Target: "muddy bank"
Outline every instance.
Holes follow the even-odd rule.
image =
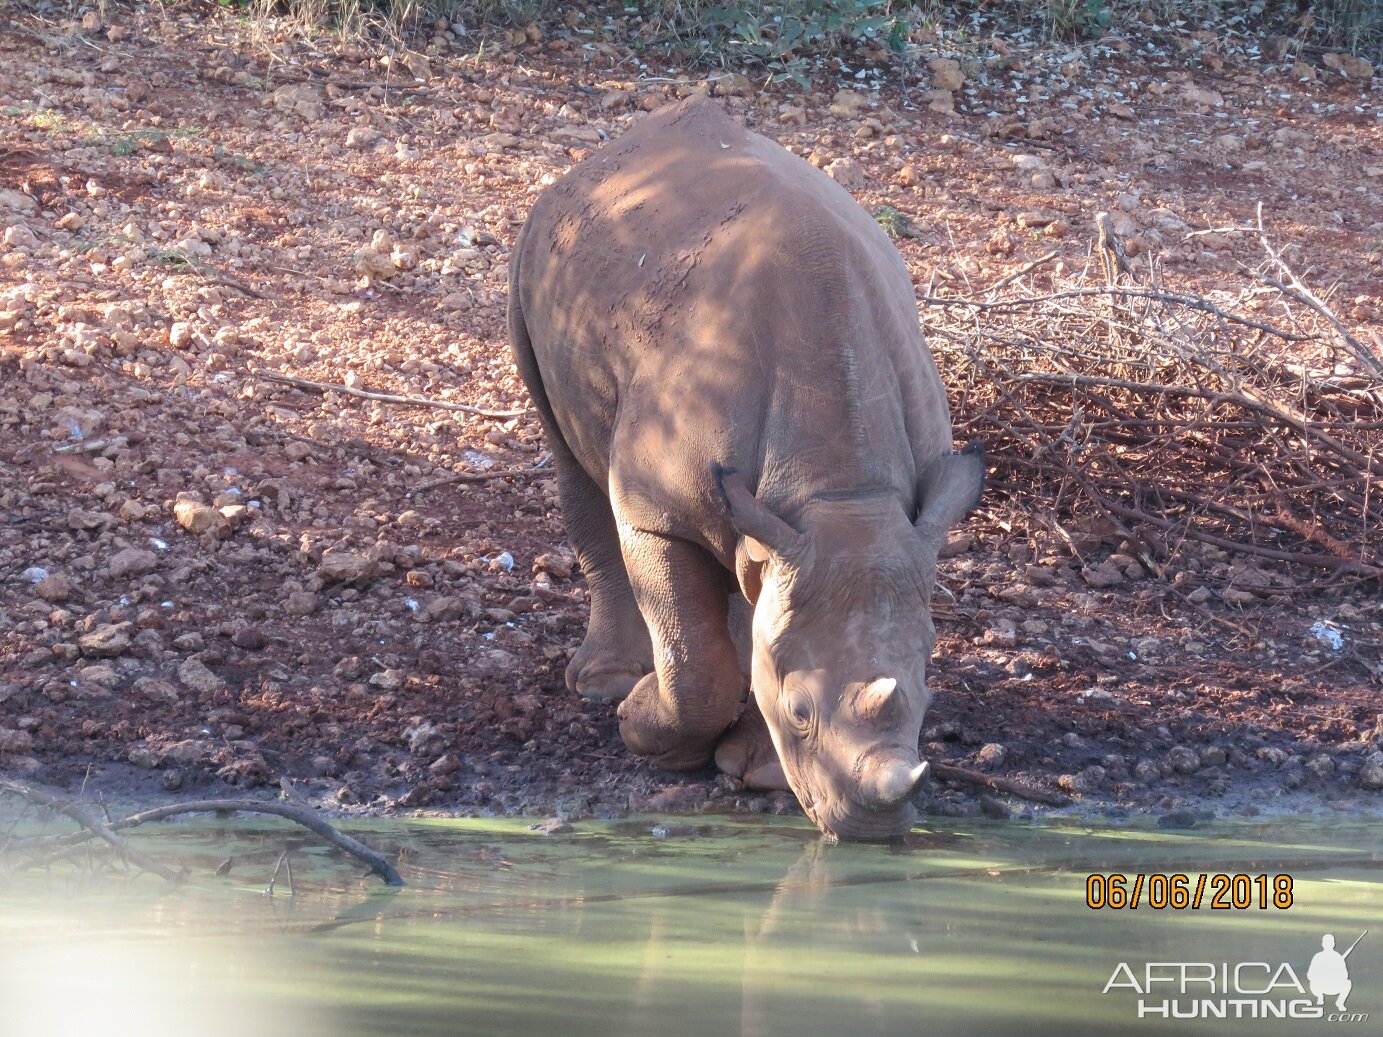
[[[633,77],[619,56],[532,43],[485,60],[435,55],[423,78],[399,82],[368,54],[329,55],[285,36],[268,49],[226,22],[126,13],[95,37],[0,30],[4,183],[0,295],[0,769],[42,782],[137,800],[290,787],[331,810],[611,816],[630,810],[795,810],[788,797],[751,796],[714,774],[660,775],[623,750],[612,707],[583,703],[564,688],[561,674],[585,627],[585,585],[564,543],[539,431],[526,406],[503,339],[507,250],[536,192],[643,110],[672,100],[687,84]],[[1099,530],[1077,548],[995,497],[941,564],[934,707],[922,739],[926,756],[1065,794],[1083,811],[1145,813],[1376,809],[1383,784],[1379,597],[1368,584],[1307,582],[1211,549],[1197,554],[1190,602]],[[1027,50],[1030,79],[1013,80],[976,66],[948,111],[880,80],[878,91],[736,87],[723,101],[736,116],[829,171],[872,211],[887,205],[917,231],[897,238],[916,285],[993,284],[1053,250],[1069,270],[1087,262],[1095,212],[1119,213],[1121,231],[1186,291],[1222,292],[1241,258],[1238,244],[1188,232],[1251,219],[1258,202],[1283,215],[1292,245],[1362,331],[1379,334],[1378,263],[1383,217],[1356,188],[1375,175],[1377,81],[1297,74],[1230,47],[1211,62],[1171,45],[1142,55],[1090,44],[1069,77],[1054,52]],[[1024,800],[933,785],[925,808],[946,815],[1030,811]],[[286,377],[449,404],[397,404],[283,382]]]

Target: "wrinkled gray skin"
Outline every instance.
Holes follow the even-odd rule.
[[[912,795],[926,772],[916,748],[929,697],[924,671],[935,640],[928,610],[938,548],[979,496],[984,464],[979,451],[952,455],[949,413],[942,385],[918,327],[913,287],[899,256],[873,219],[827,176],[730,119],[714,102],[695,97],[651,115],[567,174],[538,199],[511,255],[509,324],[514,353],[551,443],[567,531],[590,585],[591,617],[587,636],[567,670],[567,684],[588,698],[620,699],[621,735],[630,749],[666,769],[697,769],[712,761],[753,788],[791,787],[809,816],[830,836],[878,840],[904,834],[914,819]],[[748,612],[739,594],[752,603],[751,702],[742,709],[747,682],[736,647]]]

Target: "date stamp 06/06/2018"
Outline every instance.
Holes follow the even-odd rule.
[[[1202,873],[1090,873],[1086,879],[1086,906],[1092,909],[1136,909],[1143,907],[1158,910],[1200,909],[1203,905],[1213,910],[1286,910],[1293,906],[1293,878],[1290,874]]]

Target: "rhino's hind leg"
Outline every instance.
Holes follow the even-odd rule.
[[[728,574],[699,546],[676,538],[640,530],[625,529],[622,541],[626,565],[635,594],[652,636],[655,672],[642,678],[619,709],[621,736],[631,751],[648,757],[655,766],[672,770],[691,770],[710,764],[717,741],[734,719],[746,684],[727,626]]]
[[[715,751],[715,765],[723,772],[741,780],[748,789],[763,791],[789,790],[789,785],[765,721],[752,695],[742,715],[721,740]]]
[[[538,410],[557,473],[559,495],[568,536],[586,577],[591,599],[591,612],[586,637],[566,669],[566,686],[589,699],[616,700],[623,698],[652,666],[649,636],[630,587],[608,496],[578,463],[557,423],[533,348],[521,304],[520,269],[527,226],[511,253],[508,323],[515,364]]]
[[[564,446],[553,443],[553,453],[558,469],[558,485],[566,531],[587,579],[592,607],[586,636],[565,671],[566,686],[586,699],[616,701],[628,695],[640,678],[653,668],[649,634],[631,589],[609,500]]]

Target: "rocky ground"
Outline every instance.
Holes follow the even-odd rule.
[[[381,401],[282,382],[283,376],[506,413],[527,407],[502,332],[507,251],[536,193],[641,114],[691,90],[709,89],[745,122],[826,169],[872,210],[888,205],[911,229],[898,240],[921,296],[941,285],[988,285],[1054,248],[1067,272],[1087,264],[1096,211],[1111,212],[1135,266],[1156,257],[1167,284],[1204,293],[1222,285],[1250,244],[1213,229],[1253,220],[1257,206],[1365,341],[1383,328],[1382,81],[1348,55],[1294,53],[1228,32],[1169,25],[1076,47],[980,25],[917,40],[925,83],[907,84],[882,52],[820,71],[817,90],[643,65],[615,27],[573,18],[481,49],[447,29],[422,53],[321,45],[200,9],[168,7],[62,24],[15,17],[0,33],[0,771],[143,799],[287,784],[305,798],[342,809],[613,815],[633,808],[795,810],[787,796],[751,796],[724,777],[655,773],[621,746],[612,706],[583,703],[563,688],[562,671],[583,630],[586,594],[563,533],[535,419]],[[1079,808],[1186,818],[1287,808],[1374,810],[1383,802],[1383,616],[1376,582],[1234,584],[1223,552],[1174,597],[1113,542],[1083,562],[991,499],[941,563],[934,707],[923,739],[930,757],[1070,795]],[[933,812],[1002,814],[1030,803],[938,783],[926,795]]]

